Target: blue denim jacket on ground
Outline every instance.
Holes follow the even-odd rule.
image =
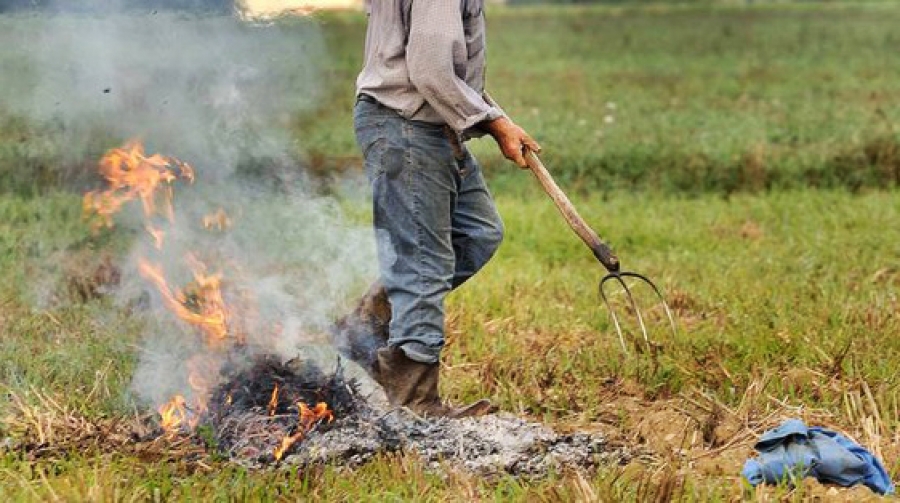
[[[761,483],[776,484],[780,482],[811,476],[824,483],[834,483],[845,487],[861,483],[880,494],[890,494],[894,492],[894,486],[882,464],[870,452],[844,436],[833,431],[818,427],[809,428],[800,420],[792,419],[784,422],[778,427],[763,434],[755,446],[760,455],[745,462],[742,475],[754,486]]]

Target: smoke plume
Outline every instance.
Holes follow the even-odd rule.
[[[131,228],[136,236],[132,251],[121,266],[123,281],[118,294],[123,303],[142,297],[147,328],[133,387],[140,399],[155,406],[176,393],[190,394],[187,375],[197,356],[209,353],[196,331],[171,315],[159,291],[137,272],[141,259],[160,266],[174,288],[191,284],[192,275],[186,256],[197,256],[210,274],[221,273],[225,301],[233,311],[231,325],[240,328],[248,343],[290,357],[300,345],[320,337],[349,295],[375,276],[375,257],[371,229],[348,224],[337,201],[317,194],[299,166],[303,146],[289,134],[288,124],[320,99],[322,64],[327,52],[316,21],[307,19],[256,25],[226,15],[208,16],[135,9],[132,1],[127,11],[92,14],[29,14],[2,21],[9,29],[0,37],[20,50],[0,52],[0,104],[6,109],[37,124],[56,124],[71,159],[87,156],[100,141],[106,150],[134,137],[145,144],[148,155],[157,152],[191,164],[198,175],[193,184],[178,184],[174,194],[175,219],[161,224],[167,237],[159,249],[144,229],[144,218],[136,202],[117,216],[117,226]],[[217,212],[229,225],[213,229],[203,225],[203,218]],[[219,364],[221,358],[211,354],[204,361]]]

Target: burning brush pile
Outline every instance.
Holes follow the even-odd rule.
[[[343,360],[327,345],[305,344],[292,347],[292,357],[284,357],[283,341],[289,328],[281,324],[261,322],[260,307],[249,289],[241,286],[239,269],[211,246],[200,252],[171,244],[170,234],[177,227],[174,199],[179,186],[194,183],[194,169],[183,161],[159,155],[147,155],[141,143],[133,142],[107,153],[99,165],[108,187],[84,196],[85,216],[97,232],[114,226],[115,217],[132,201],[140,201],[142,228],[150,247],[135,258],[137,273],[188,338],[182,366],[167,373],[184,374],[184,387],[157,402],[152,433],[140,435],[140,440],[192,442],[249,466],[276,464],[306,465],[328,463],[356,466],[379,454],[390,452],[414,453],[427,463],[451,463],[479,473],[510,473],[534,476],[565,467],[590,467],[599,463],[622,462],[628,457],[624,450],[611,447],[601,435],[585,434],[560,435],[543,426],[503,414],[459,420],[421,418],[406,410],[389,408],[380,389],[360,367]],[[227,233],[234,223],[228,212],[221,208],[197,219],[194,225],[210,234]],[[170,279],[170,269],[187,270],[180,282]],[[230,277],[208,264],[229,268]],[[173,265],[171,246],[177,249],[178,263]]]
[[[250,365],[241,370],[224,370],[222,384],[210,396],[211,407],[206,421],[213,427],[217,447],[233,458],[251,460],[261,463],[281,460],[311,431],[321,425],[332,423],[336,416],[343,417],[360,413],[366,402],[359,395],[358,386],[345,378],[340,368],[328,376],[312,361],[291,360],[283,363],[273,355],[252,357]]]

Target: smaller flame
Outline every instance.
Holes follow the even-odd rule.
[[[220,362],[209,355],[200,353],[192,356],[186,361],[186,366],[188,370],[188,382],[193,392],[192,410],[194,413],[193,417],[189,425],[191,429],[195,428],[199,422],[201,417],[208,412],[208,399],[213,389],[218,383],[218,377],[220,373]]]
[[[204,216],[202,222],[205,229],[210,230],[224,231],[230,228],[232,224],[232,221],[223,209],[219,208],[217,211],[211,214]]]
[[[145,229],[151,237],[154,243],[154,247],[158,250],[162,249],[163,242],[165,235],[164,231],[152,225],[148,224],[145,227]]]
[[[193,270],[194,280],[189,290],[171,289],[160,266],[139,258],[139,272],[156,286],[168,308],[182,320],[200,329],[207,337],[207,342],[214,347],[218,347],[227,337],[228,330],[227,326],[228,314],[221,290],[221,274],[207,275],[204,264],[190,255],[188,258]]]
[[[276,412],[278,404],[279,387],[277,382],[275,384],[267,408],[269,416],[274,416]]]
[[[319,402],[313,409],[309,409],[304,403],[298,401],[297,405],[299,410],[299,420],[296,432],[283,438],[280,444],[273,452],[276,461],[280,461],[286,453],[295,443],[299,441],[320,422],[324,420],[330,423],[334,418],[333,413],[325,402]]]
[[[333,413],[328,407],[327,403],[323,402],[319,402],[313,409],[309,409],[304,403],[298,402],[298,406],[301,426],[307,431],[311,430],[316,423],[324,419],[330,422],[334,419]]]
[[[167,435],[175,435],[188,420],[188,413],[185,398],[181,395],[175,395],[170,401],[159,407],[158,412],[160,415],[160,425]]]

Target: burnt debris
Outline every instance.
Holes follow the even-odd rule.
[[[358,415],[368,407],[366,400],[360,395],[358,382],[344,376],[343,366],[338,359],[333,372],[327,374],[314,362],[297,358],[284,362],[277,356],[266,354],[253,356],[249,364],[234,363],[239,359],[233,357],[224,366],[220,382],[210,396],[208,417],[204,423],[213,430],[216,448],[231,457],[256,460],[263,463],[275,461],[300,445],[308,429],[327,428],[332,418]],[[304,419],[304,410],[318,410],[322,419]],[[293,441],[282,447],[286,452],[275,454],[286,438],[293,437]]]
[[[244,364],[226,363],[220,384],[211,395],[209,415],[201,424],[210,429],[217,450],[239,464],[259,468],[276,464],[305,467],[326,464],[334,464],[351,467],[362,465],[382,453],[411,453],[436,470],[446,463],[479,474],[510,474],[518,476],[541,476],[560,469],[590,469],[602,464],[616,464],[629,460],[629,453],[622,447],[612,446],[602,435],[587,432],[562,435],[541,424],[529,422],[506,413],[455,420],[443,418],[422,418],[405,409],[387,409],[375,404],[360,392],[360,381],[345,376],[345,367],[354,364],[336,359],[333,372],[325,372],[322,365],[308,359],[296,359],[283,362],[274,355],[261,355]],[[328,413],[313,417],[311,410],[318,406],[321,414],[326,404]]]
[[[279,357],[272,355],[261,355],[253,358],[250,364],[246,366],[230,363],[223,369],[221,383],[213,392],[210,401],[210,408],[214,416],[223,416],[233,412],[266,411],[271,415],[278,415],[296,412],[296,403],[301,402],[311,406],[324,401],[336,415],[349,415],[357,412],[367,404],[359,395],[358,384],[355,380],[344,378],[343,366],[340,361],[333,372],[326,374],[315,362],[293,359],[283,363]],[[275,407],[269,405],[275,395]],[[273,393],[277,386],[277,393]]]

